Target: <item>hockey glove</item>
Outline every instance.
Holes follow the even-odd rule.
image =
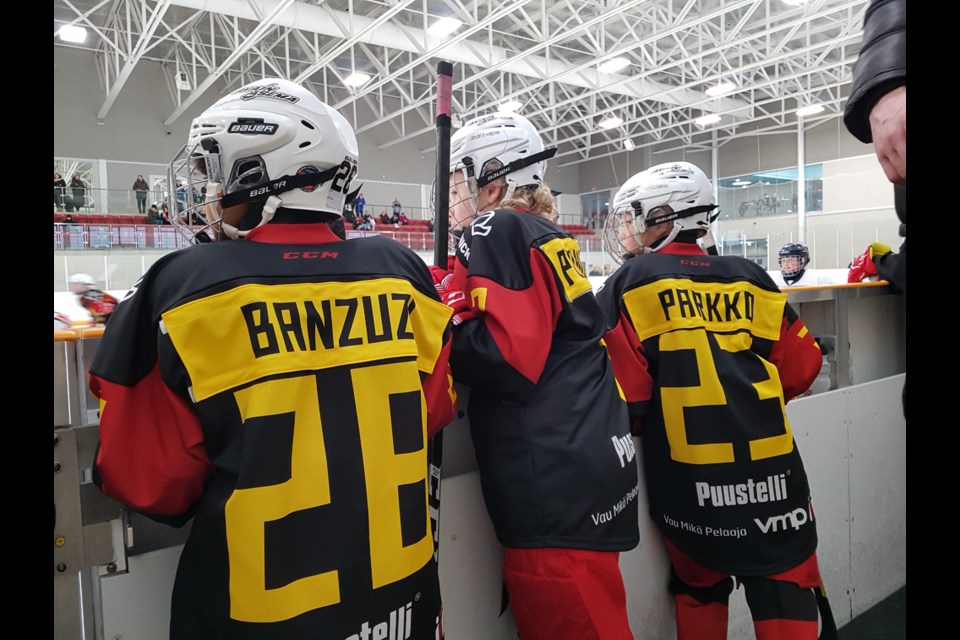
[[[451,271],[446,270],[436,266],[430,265],[429,268],[434,284],[437,289],[438,293],[440,292],[440,286],[444,279],[445,278],[451,275]]]
[[[471,309],[465,293],[461,290],[452,287],[453,281],[453,273],[448,273],[435,285],[438,293],[442,301],[455,312],[450,320],[454,327],[469,319],[475,318],[476,314]],[[434,272],[435,279],[438,274]],[[433,266],[430,270],[437,269]],[[437,271],[443,271],[438,268]]]
[[[848,283],[856,283],[861,282],[868,277],[877,275],[877,270],[873,260],[873,245],[870,245],[863,253],[859,255],[852,261],[848,274]]]

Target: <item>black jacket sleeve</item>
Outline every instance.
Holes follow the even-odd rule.
[[[880,278],[889,282],[891,289],[894,293],[906,293],[906,248],[905,241],[898,252],[893,252],[880,256],[874,257],[874,263]]]
[[[889,91],[901,85],[906,85],[906,0],[871,0],[864,19],[864,36],[859,56],[853,68],[853,82],[844,113],[844,123],[851,134],[864,143],[872,143],[872,133],[869,121],[870,112],[878,100]]]

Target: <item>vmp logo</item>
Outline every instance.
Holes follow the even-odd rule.
[[[231,123],[228,127],[228,133],[236,133],[252,135],[274,135],[278,129],[278,125],[273,123],[257,122],[244,122],[238,121]]]
[[[763,534],[774,533],[781,531],[786,531],[788,527],[797,530],[802,526],[806,524],[814,521],[812,506],[808,505],[807,509],[799,508],[785,514],[768,517],[765,521],[761,521],[758,517],[753,520]]]

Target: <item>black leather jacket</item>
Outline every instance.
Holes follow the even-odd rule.
[[[879,99],[893,88],[906,84],[906,0],[871,0],[864,19],[864,36],[859,56],[853,68],[853,83],[844,112],[844,122],[849,132],[862,142],[869,143],[873,141],[869,118],[870,111]]]

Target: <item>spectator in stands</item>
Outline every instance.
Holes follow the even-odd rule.
[[[68,213],[65,217],[63,221],[64,224],[76,224],[76,221],[71,214]]]
[[[71,196],[64,198],[67,212],[80,211],[85,205],[85,191],[87,186],[81,177],[80,173],[76,171],[73,175],[69,184],[71,191]]]
[[[168,225],[172,224],[170,214],[168,202],[164,201],[161,205],[160,210],[161,220],[158,224]]]
[[[388,224],[392,222],[391,218],[385,210],[383,211],[382,211],[379,217],[379,220],[381,224]]]
[[[146,205],[147,195],[149,191],[149,185],[142,174],[137,176],[137,178],[133,184],[132,189],[135,193],[137,202],[138,213],[142,214],[146,213]]]
[[[157,225],[162,224],[162,220],[161,215],[156,203],[150,205],[150,207],[147,213],[147,224]]]
[[[64,205],[64,197],[66,186],[66,182],[58,172],[53,172],[53,200],[54,206],[57,211],[63,211]]]
[[[364,210],[366,202],[363,193],[360,193],[354,202],[354,209],[357,215],[362,217],[364,214]]]
[[[435,229],[435,225],[433,220],[431,219],[428,223],[428,231],[429,233],[433,233]]]
[[[183,181],[177,179],[176,186],[176,192],[175,190],[176,198],[176,206],[178,214],[182,213],[185,207],[186,197],[186,190],[184,186]]]
[[[397,221],[399,225],[408,225],[409,223],[409,219],[406,215],[406,214],[401,211],[398,215],[397,217]]]
[[[402,206],[400,202],[398,197],[395,198],[392,204],[393,217],[398,218],[402,212]]]

